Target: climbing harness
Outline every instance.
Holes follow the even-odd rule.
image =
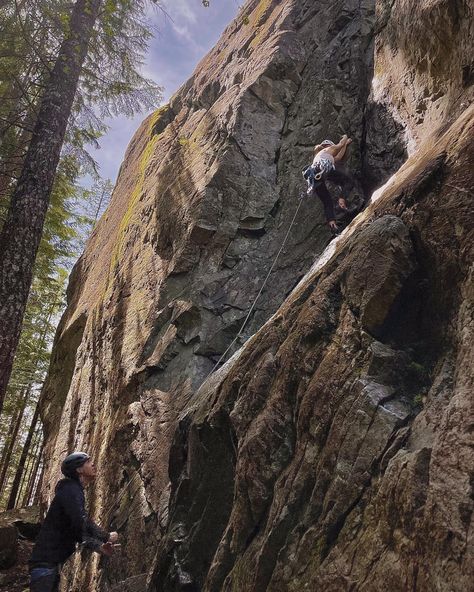
[[[324,182],[326,176],[335,168],[333,163],[327,159],[323,158],[315,164],[309,165],[304,168],[302,172],[304,178],[307,182],[308,186],[307,193],[311,193],[314,187],[317,182]]]
[[[320,168],[316,169],[313,165],[308,165],[303,169],[302,174],[307,183],[307,194],[310,195],[315,187],[316,183],[320,182],[324,182],[324,178],[323,178],[326,173],[326,171]]]

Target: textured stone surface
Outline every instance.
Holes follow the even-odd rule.
[[[0,569],[7,569],[16,563],[17,556],[18,532],[13,524],[4,524],[0,524]]]
[[[21,508],[0,513],[0,523],[4,524],[9,523],[14,524],[22,538],[32,541],[34,541],[39,531],[40,519],[40,508],[37,506],[28,506],[30,507]]]
[[[29,582],[28,561],[31,555],[33,544],[32,542],[21,538],[19,538],[17,542],[17,550],[16,563],[9,568],[0,570],[0,590],[3,592],[25,592],[29,586]]]
[[[353,224],[352,234],[342,238],[330,262],[308,277],[264,327],[244,347],[237,360],[227,365],[213,385],[200,387],[196,407],[184,416],[176,433],[170,462],[172,478],[169,525],[158,549],[149,590],[203,590],[207,591],[392,590],[472,590],[474,551],[468,530],[472,527],[473,422],[472,381],[472,307],[473,211],[459,187],[474,187],[474,175],[469,163],[474,153],[474,111],[472,107],[439,141],[407,166],[397,182]],[[438,172],[437,183],[423,190],[441,153],[444,165]]]
[[[90,450],[101,470],[88,498],[93,516],[122,535],[122,554],[109,560],[74,558],[68,570],[69,585],[92,592],[141,583],[148,572],[147,592],[189,590],[232,591],[355,590],[468,590],[472,579],[473,551],[469,533],[472,511],[472,334],[472,157],[472,87],[467,63],[472,55],[472,11],[469,3],[422,0],[359,1],[250,0],[171,102],[146,120],[131,141],[112,200],[73,273],[69,288],[69,304],[58,331],[48,381],[42,399],[48,462],[44,499],[51,495],[61,458],[71,448]],[[346,132],[354,138],[349,163],[358,180],[350,201],[353,216],[368,192],[396,172],[380,195],[314,265],[329,240],[319,203],[304,200],[287,244],[235,350],[245,344],[224,367],[202,384],[238,331],[284,238],[301,190],[301,169],[310,159],[314,142]]]
[[[7,511],[0,513],[0,570],[8,569],[14,566],[17,561],[19,546],[19,537],[33,542],[38,533],[40,521],[39,509],[36,505],[31,507]],[[9,580],[9,574],[5,574],[5,579]],[[0,589],[2,584],[0,580]]]
[[[142,575],[133,576],[109,588],[109,592],[143,592],[146,588],[146,582],[147,574],[140,574]]]

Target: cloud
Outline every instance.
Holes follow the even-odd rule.
[[[207,49],[201,45],[196,41],[196,35],[194,31],[194,35],[187,25],[179,26],[173,23],[173,29],[176,34],[183,39],[192,49],[194,53],[200,57],[204,55]]]
[[[190,5],[189,0],[173,0],[165,3],[165,8],[170,15],[174,20],[179,20],[184,19],[191,23],[195,23],[197,20],[197,15],[194,9]],[[196,1],[197,8],[202,9]]]
[[[164,88],[166,101],[191,74],[198,62],[215,43],[224,28],[235,15],[238,9],[237,0],[233,2],[229,0],[212,2],[210,8],[204,8],[199,0],[162,0],[164,7],[170,18],[164,17],[163,11],[153,10],[149,13],[150,22],[157,30],[156,36],[151,42],[142,72]],[[131,119],[120,116],[107,121],[110,130],[100,141],[101,149],[91,151],[101,167],[101,175],[115,179],[126,148],[134,132],[147,114],[143,113]]]

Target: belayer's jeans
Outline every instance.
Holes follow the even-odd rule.
[[[57,592],[59,589],[60,576],[58,567],[37,567],[30,570],[30,592]]]

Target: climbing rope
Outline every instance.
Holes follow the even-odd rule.
[[[238,332],[228,347],[205,378],[203,384],[218,367],[229,351],[242,333],[256,305],[258,300],[262,293],[275,266],[285,246],[303,201],[300,197],[299,203],[296,209],[283,241],[261,286],[258,293],[251,306]],[[106,514],[107,521],[111,518],[111,514],[117,507],[121,501],[124,494],[128,492],[129,494],[128,488],[137,477],[137,475],[140,479],[130,496],[132,500],[142,486],[141,477],[138,471],[126,484],[124,489],[118,499]],[[131,509],[126,514],[127,520]]]
[[[281,246],[268,272],[256,297],[240,329],[228,347],[221,356],[207,376],[205,380],[215,371],[242,333],[254,309],[259,298],[263,291],[280,255],[286,243],[293,225],[297,216],[298,212],[303,200],[300,199],[292,220],[289,226]]]

